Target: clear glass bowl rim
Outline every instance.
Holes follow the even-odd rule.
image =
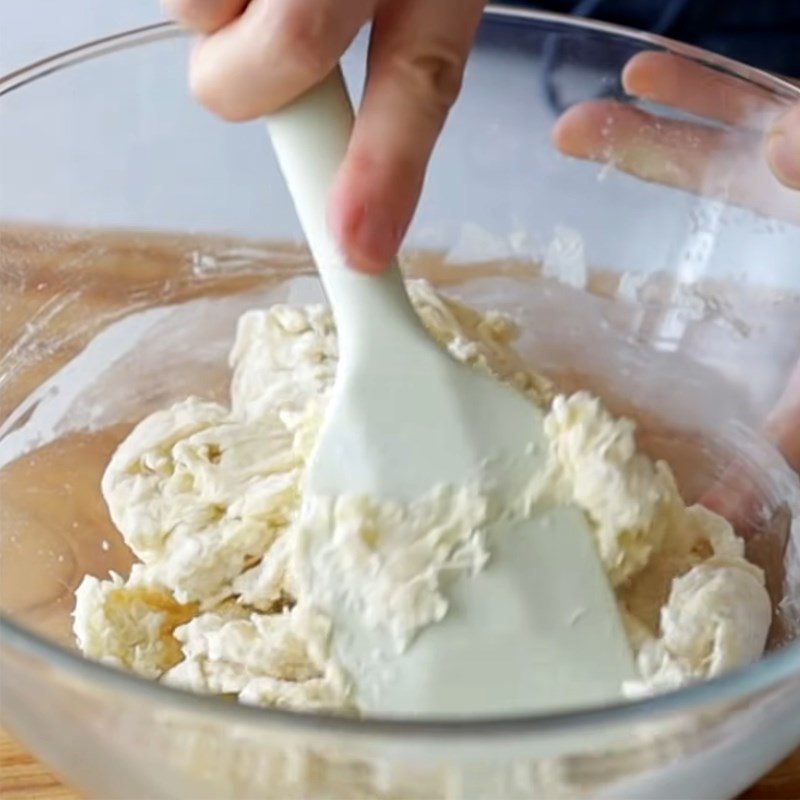
[[[800,678],[800,641],[793,642],[748,667],[663,695],[576,711],[531,715],[458,719],[432,719],[350,718],[328,713],[313,713],[249,706],[173,688],[89,659],[39,636],[0,612],[0,643],[76,680],[126,695],[129,700],[141,699],[195,715],[207,715],[232,724],[278,727],[307,733],[332,733],[353,739],[378,736],[400,740],[412,736],[415,740],[431,737],[441,744],[443,738],[461,742],[486,736],[515,738],[567,733],[627,724],[664,715],[693,711],[713,703],[732,701],[772,688],[787,680]],[[483,15],[489,19],[537,21],[568,30],[603,34],[671,52],[730,73],[788,100],[800,100],[800,88],[782,78],[698,48],[655,35],[604,22],[489,3]],[[61,52],[0,77],[0,97],[55,72],[107,54],[188,35],[172,22],[163,22],[110,35]]]

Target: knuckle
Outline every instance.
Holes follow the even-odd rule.
[[[241,122],[251,119],[257,115],[250,113],[248,108],[237,102],[235,98],[220,79],[216,71],[207,67],[202,59],[197,59],[191,66],[189,70],[189,89],[192,96],[198,103],[209,111],[228,122]]]
[[[434,44],[422,51],[408,53],[398,56],[395,61],[395,69],[401,74],[401,79],[408,83],[419,97],[428,104],[433,112],[439,114],[446,113],[456,100],[460,92],[463,78],[463,61],[460,55],[451,47],[443,44],[439,45]]]
[[[294,70],[306,80],[313,81],[324,76],[333,65],[327,49],[325,32],[326,26],[321,4],[310,2],[295,2],[287,5],[286,10],[279,22],[279,39],[287,57],[291,59]]]

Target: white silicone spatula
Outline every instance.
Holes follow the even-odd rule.
[[[326,208],[330,188],[345,154],[354,115],[338,68],[326,81],[268,120],[269,133],[332,307],[338,330],[340,358],[331,404],[308,471],[306,491],[322,495],[358,493],[410,501],[440,484],[463,484],[482,472],[517,489],[541,468],[547,452],[540,410],[518,392],[456,362],[427,334],[410,303],[396,262],[380,277],[361,275],[348,268],[327,229]],[[369,713],[430,716],[516,713],[600,703],[619,696],[622,682],[633,675],[632,655],[585,517],[576,508],[551,508],[521,523],[496,525],[489,535],[491,561],[478,576],[458,578],[448,586],[449,611],[442,621],[425,628],[405,653],[376,667],[377,639],[342,602],[324,610],[333,617],[335,652],[352,677],[361,707]]]

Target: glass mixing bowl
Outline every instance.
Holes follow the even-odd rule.
[[[99,491],[100,475],[113,448],[142,415],[192,393],[224,399],[235,318],[246,308],[322,297],[262,124],[224,125],[195,106],[184,87],[185,35],[167,24],[111,37],[34,65],[0,80],[1,241],[0,246],[0,496],[3,724],[76,787],[97,798],[381,798],[730,797],[800,742],[800,535],[798,478],[764,432],[800,356],[800,201],[763,168],[761,131],[772,116],[800,98],[800,92],[780,80],[697,50],[604,25],[494,7],[485,15],[459,100],[434,157],[424,196],[403,253],[405,268],[477,307],[507,310],[520,322],[519,353],[565,390],[588,386],[640,423],[641,447],[672,462],[688,501],[735,474],[734,520],[767,577],[776,612],[767,656],[749,668],[661,697],[571,713],[466,722],[361,720],[260,709],[180,692],[80,658],[69,633],[73,591],[84,573],[127,572],[132,558],[110,524]],[[702,121],[696,104],[684,109],[626,96],[618,76],[633,56],[650,51],[674,55],[714,88],[717,121]],[[560,155],[551,138],[558,111],[586,101],[589,138],[599,135],[612,149],[590,153],[610,165]],[[625,153],[615,151],[617,103],[640,110]],[[351,87],[360,87],[365,44],[362,36],[344,61]]]

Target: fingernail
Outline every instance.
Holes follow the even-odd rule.
[[[784,128],[779,125],[769,136],[767,144],[767,158],[771,168],[781,182],[793,188],[800,188],[800,130],[797,126]]]
[[[354,257],[354,266],[358,269],[370,272],[378,272],[385,268],[396,253],[399,243],[399,231],[390,214],[381,206],[365,207],[353,231],[349,249]]]

